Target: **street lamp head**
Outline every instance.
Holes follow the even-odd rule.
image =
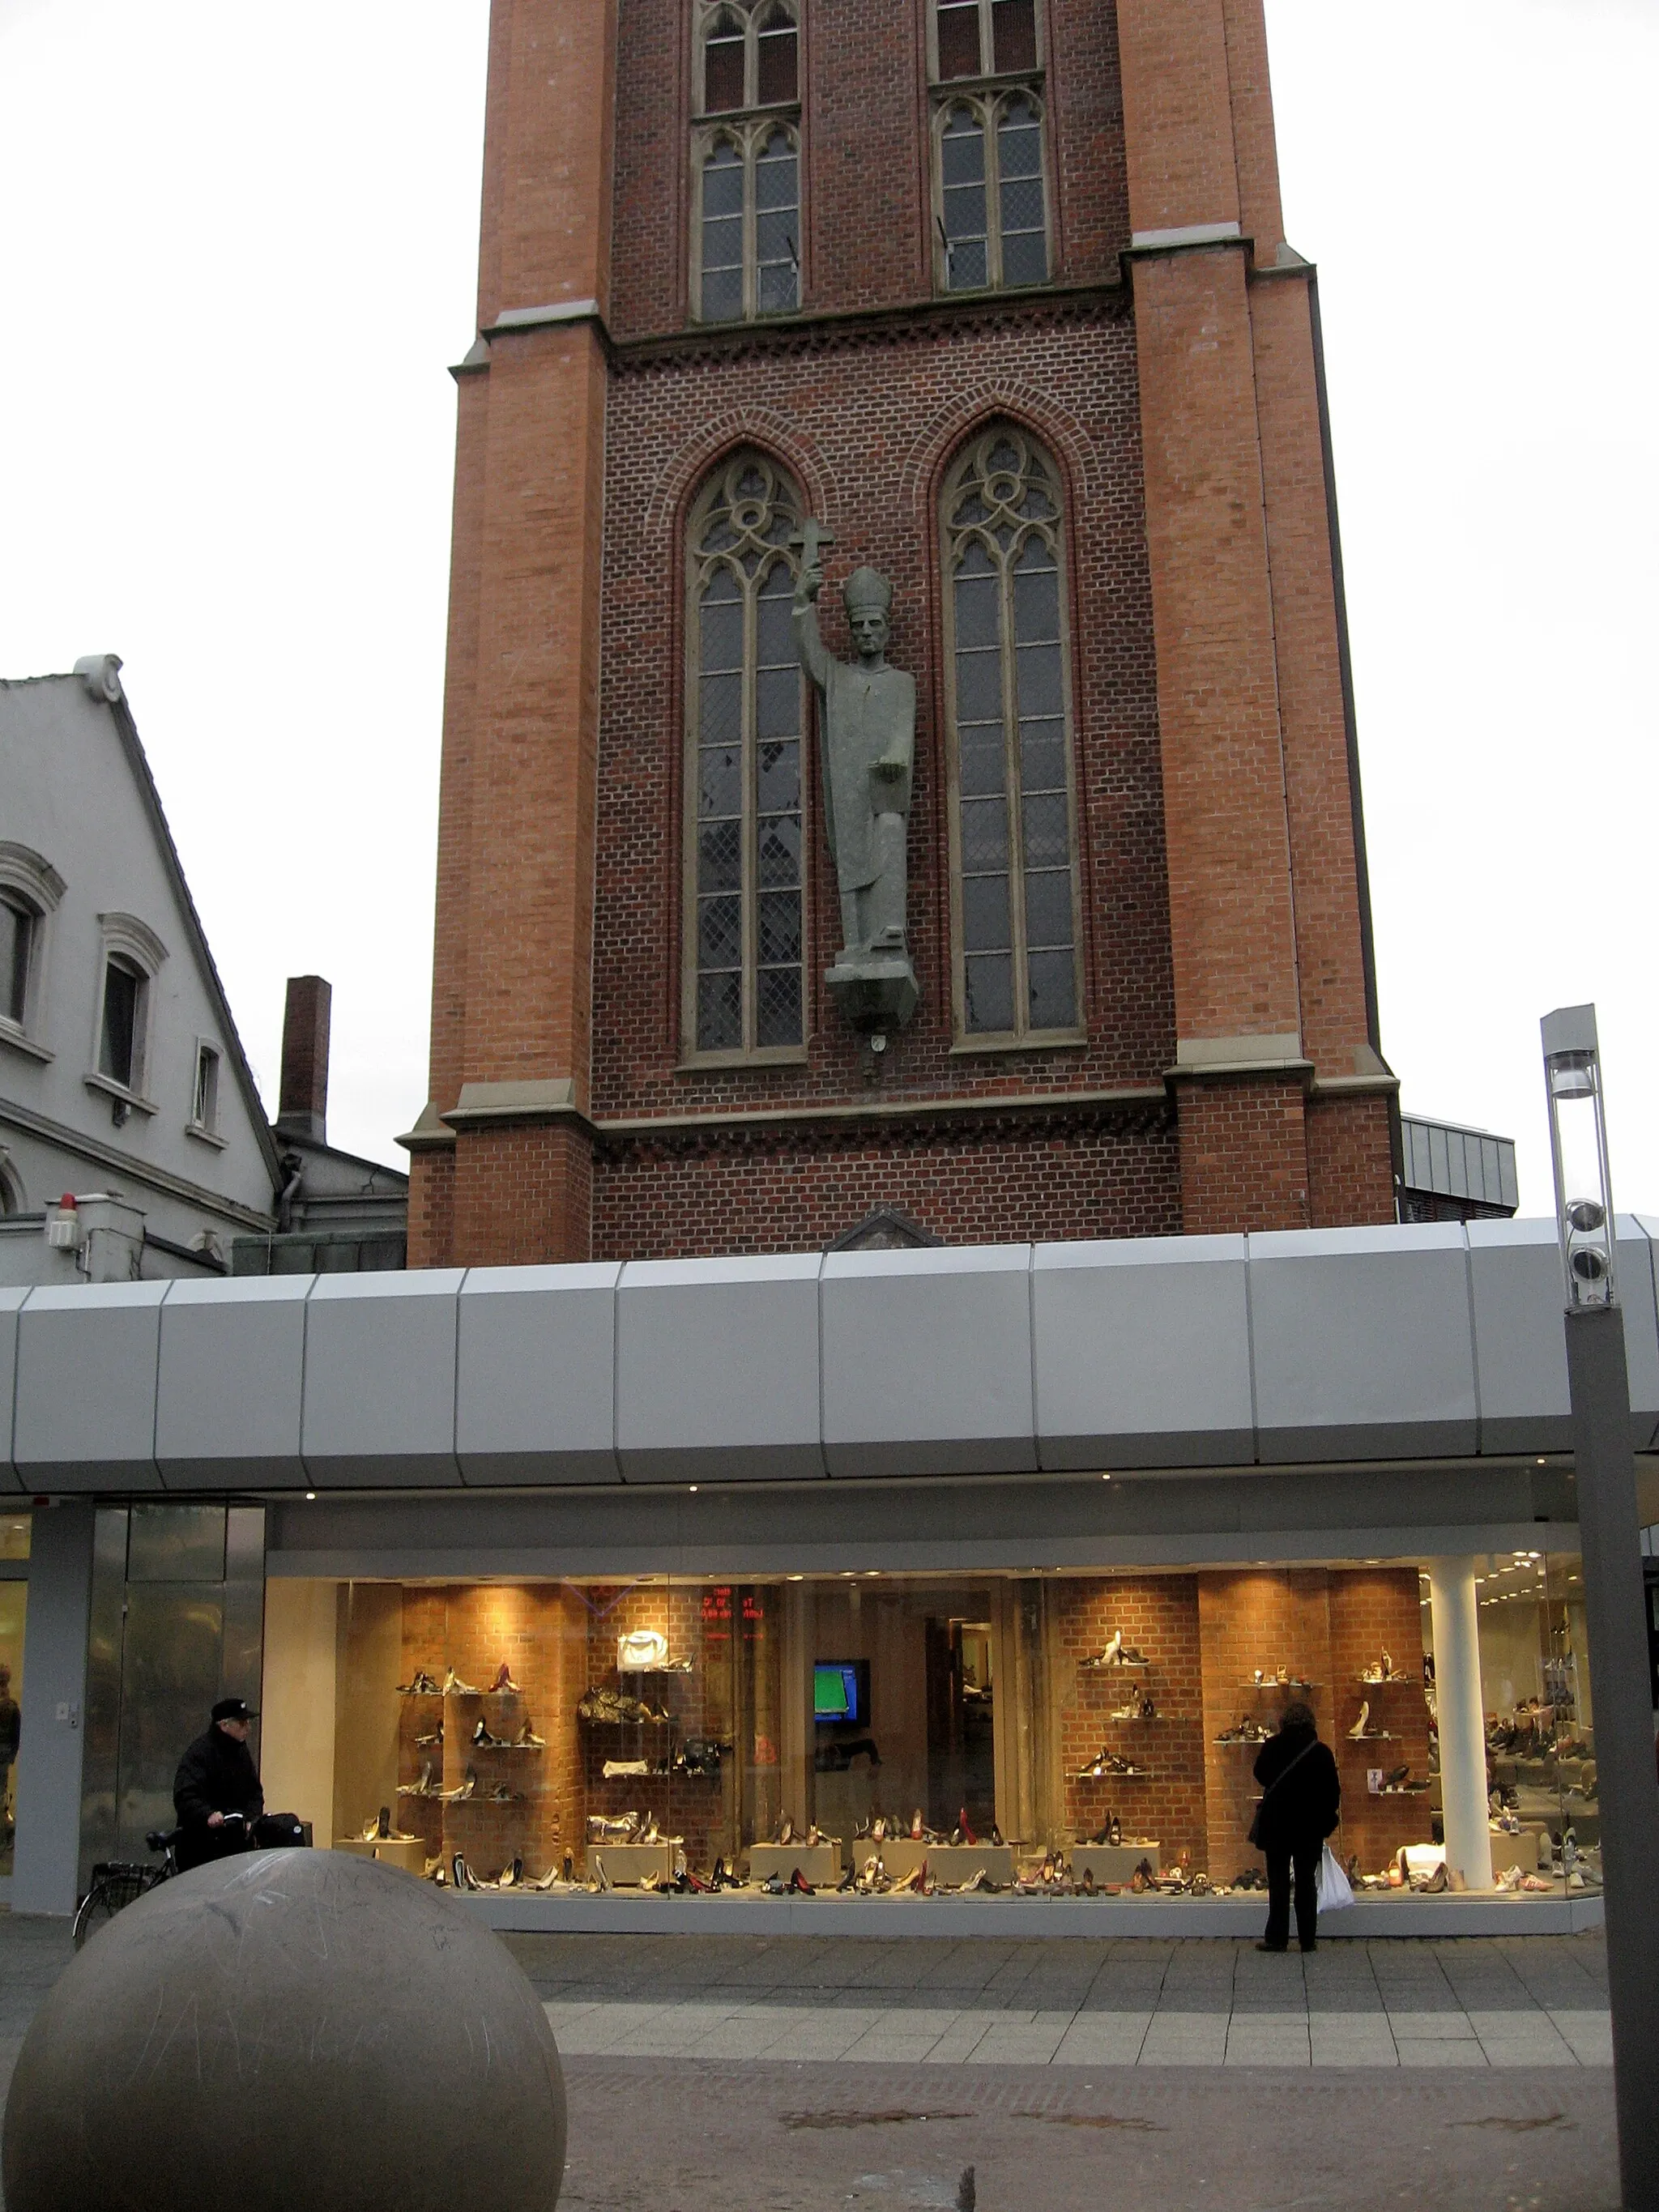
[[[1614,1224],[1608,1169],[1602,1079],[1594,1006],[1560,1008],[1543,1018],[1541,1030],[1558,1224],[1568,1310],[1616,1303],[1613,1242]]]

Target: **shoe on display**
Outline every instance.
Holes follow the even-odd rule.
[[[1369,1723],[1370,1707],[1368,1700],[1362,1700],[1358,1717],[1347,1733],[1351,1740],[1361,1740],[1365,1735]]]
[[[383,1805],[379,1808],[375,1831],[378,1839],[389,1839],[392,1834],[391,1814],[389,1806]]]
[[[1136,1717],[1142,1721],[1150,1721],[1157,1717],[1157,1710],[1153,1700],[1150,1694],[1144,1694],[1140,1700]]]
[[[969,1847],[977,1846],[979,1839],[969,1821],[964,1805],[959,1808],[958,1822],[961,1841]]]
[[[447,1672],[442,1686],[442,1694],[447,1697],[477,1696],[483,1694],[477,1686],[465,1683],[452,1667]]]
[[[1110,1711],[1107,1717],[1115,1722],[1127,1722],[1135,1720],[1140,1716],[1139,1701],[1132,1697],[1125,1705]]]
[[[497,1737],[489,1730],[486,1720],[481,1717],[477,1722],[470,1741],[472,1746],[479,1747],[501,1747],[503,1740]]]
[[[441,1685],[423,1669],[417,1669],[408,1683],[398,1686],[397,1694],[406,1696],[428,1696],[442,1694]]]
[[[796,1867],[792,1870],[787,1887],[792,1893],[809,1896],[815,1894],[814,1885],[808,1881],[799,1868]]]
[[[504,1890],[522,1885],[523,1860],[521,1856],[515,1856],[508,1866],[503,1869],[498,1879],[497,1886]]]
[[[494,1694],[520,1694],[519,1686],[513,1679],[509,1664],[504,1661],[501,1665],[490,1686],[490,1692]]]
[[[914,1811],[909,1832],[912,1840],[921,1840],[924,1832],[924,1820],[921,1810],[919,1807]]]
[[[486,1802],[500,1805],[520,1802],[516,1793],[513,1792],[503,1780],[497,1783],[490,1791]]]
[[[417,1748],[441,1747],[444,1740],[443,1724],[441,1719],[434,1730],[417,1735],[414,1741]]]
[[[774,1840],[780,1845],[787,1845],[795,1840],[794,1824],[791,1816],[786,1814],[781,1817]]]
[[[878,1844],[884,1840],[888,1832],[888,1826],[884,1816],[877,1815],[874,1819],[869,1832],[870,1840]]]
[[[514,1741],[514,1748],[534,1748],[545,1747],[545,1740],[533,1732],[530,1721],[526,1718],[523,1723],[519,1735]]]
[[[607,1759],[603,1762],[602,1771],[603,1778],[606,1780],[619,1778],[638,1778],[649,1776],[651,1770],[651,1762],[643,1759]]]
[[[1097,1894],[1096,1886],[1092,1869],[1085,1868],[1080,1887],[1082,1894],[1091,1897]]]

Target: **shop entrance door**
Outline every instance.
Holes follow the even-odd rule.
[[[263,1508],[144,1504],[99,1510],[96,1519],[87,1692],[81,1840],[81,1888],[85,1889],[94,1862],[146,1859],[145,1834],[173,1825],[173,1779],[183,1751],[208,1726],[211,1705],[222,1697],[241,1696],[258,1707],[262,1673],[265,1516]],[[258,1723],[250,1743],[258,1760]]]

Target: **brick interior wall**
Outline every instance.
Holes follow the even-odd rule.
[[[1064,1577],[1055,1585],[1051,1613],[1056,1640],[1057,1744],[1065,1777],[1062,1798],[1069,1835],[1079,1841],[1095,1832],[1115,1813],[1127,1837],[1156,1839],[1165,1864],[1176,1863],[1185,1851],[1196,1869],[1206,1865],[1205,1776],[1197,1577],[1190,1576],[1115,1576],[1100,1578]],[[1143,1652],[1150,1663],[1145,1670],[1084,1670],[1081,1663],[1121,1627],[1125,1643]],[[1075,1775],[1103,1746],[1150,1770],[1149,1779],[1078,1780]],[[1158,1714],[1152,1722],[1112,1722],[1109,1714],[1143,1689],[1152,1695]]]
[[[462,1851],[479,1880],[494,1879],[516,1855],[523,1857],[526,1876],[538,1876],[572,1849],[580,1864],[582,1833],[580,1773],[575,1753],[574,1703],[580,1692],[585,1638],[574,1595],[557,1583],[406,1589],[404,1594],[404,1680],[421,1668],[441,1681],[451,1666],[463,1680],[483,1689],[507,1661],[518,1693],[404,1699],[400,1729],[399,1782],[415,1782],[434,1753],[415,1741],[443,1718],[441,1770],[445,1790],[460,1787],[471,1768],[482,1793],[504,1780],[514,1793],[514,1802],[495,1807],[477,1798],[452,1803],[405,1796],[397,1800],[399,1826],[425,1838],[428,1857]],[[546,1749],[507,1752],[473,1747],[469,1740],[481,1717],[495,1736],[515,1737],[526,1718]]]
[[[1231,1882],[1240,1869],[1266,1863],[1246,1839],[1260,1792],[1252,1776],[1260,1747],[1215,1740],[1247,1714],[1274,1727],[1285,1703],[1297,1697],[1312,1706],[1322,1737],[1331,1741],[1334,1701],[1328,1601],[1328,1576],[1322,1569],[1203,1573],[1198,1579],[1203,1683],[1209,1872],[1218,1882]],[[1257,1668],[1272,1675],[1279,1667],[1316,1685],[1311,1691],[1248,1688]]]
[[[586,1686],[618,1688],[669,1714],[672,1726],[577,1722],[587,1812],[615,1818],[628,1811],[655,1815],[664,1834],[683,1837],[688,1863],[704,1869],[726,1847],[728,1796],[738,1784],[740,1757],[724,1759],[720,1781],[670,1774],[604,1778],[605,1762],[644,1758],[653,1765],[668,1762],[688,1739],[724,1735],[729,1729],[729,1712],[706,1663],[702,1586],[682,1582],[633,1587],[592,1586],[582,1593],[589,1610],[585,1655]],[[690,1674],[619,1676],[616,1664],[618,1636],[644,1628],[666,1634],[671,1658],[693,1657]]]
[[[1334,1737],[1343,1788],[1342,1856],[1358,1855],[1362,1872],[1379,1872],[1401,1844],[1431,1840],[1431,1813],[1429,1796],[1371,1796],[1367,1790],[1367,1770],[1410,1765],[1412,1780],[1423,1781],[1428,1771],[1429,1735],[1427,1704],[1422,1684],[1423,1640],[1419,1576],[1414,1565],[1333,1571],[1329,1604]],[[1365,1686],[1357,1678],[1386,1650],[1408,1680],[1400,1685]],[[1391,1742],[1351,1743],[1345,1734],[1358,1720],[1362,1701],[1370,1704],[1370,1726],[1381,1726],[1396,1739]]]

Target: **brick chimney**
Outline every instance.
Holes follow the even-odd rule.
[[[330,1045],[331,985],[319,975],[304,975],[288,979],[283,1042],[277,1128],[325,1142]]]

